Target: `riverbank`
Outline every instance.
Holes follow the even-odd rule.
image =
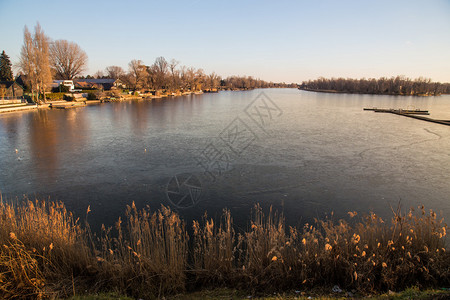
[[[194,91],[187,91],[183,92],[179,91],[170,93],[144,93],[122,94],[102,96],[97,99],[89,99],[80,96],[74,97],[74,101],[63,100],[62,98],[48,101],[44,103],[36,104],[25,103],[10,105],[0,105],[0,113],[15,112],[36,109],[44,109],[51,108],[64,109],[81,107],[89,105],[96,105],[109,102],[114,102],[134,100],[154,100],[193,95],[200,95],[206,93],[217,93],[221,91],[242,91],[253,90],[251,89],[225,88],[223,89],[202,90]]]
[[[259,296],[253,296],[239,290],[221,288],[223,289],[206,290],[198,292],[181,294],[168,297],[164,299],[172,299],[176,300],[180,299],[197,300],[229,299],[240,300],[250,299],[271,300],[307,300],[311,299],[322,300],[330,300],[347,298],[356,299],[389,300],[408,300],[412,299],[419,300],[442,300],[450,298],[450,291],[441,289],[420,290],[419,288],[415,287],[397,293],[392,291],[382,294],[372,294],[363,296],[353,295],[349,296],[344,293],[333,294],[325,293],[314,293],[308,294],[304,292],[297,291],[281,293],[276,293],[271,295]],[[104,294],[77,296],[70,297],[69,300],[132,300],[133,298],[114,293],[106,293]]]
[[[391,78],[381,77],[377,79],[373,78],[366,79],[366,78],[357,79],[349,78],[325,78],[321,77],[315,80],[304,81],[297,88],[309,91],[341,93],[367,94],[380,95],[413,96],[438,96],[444,94],[450,94],[450,83],[431,82],[431,79],[427,79],[422,77],[415,79],[408,78],[404,76],[396,76]]]
[[[325,93],[342,94],[349,94],[370,95],[376,95],[397,96],[407,96],[426,97],[439,96],[443,94],[413,94],[393,93],[368,93],[353,91],[340,91],[336,90],[318,89],[311,89],[299,87],[298,89],[301,90],[311,92]]]
[[[138,298],[150,298],[190,293],[211,288],[229,287],[253,296],[296,291],[307,294],[318,290],[361,295],[402,290],[411,286],[425,287],[450,287],[450,258],[445,240],[447,225],[432,211],[426,211],[424,207],[402,213],[399,208],[388,222],[373,214],[360,217],[354,212],[349,212],[349,219],[335,221],[331,219],[319,220],[302,228],[286,228],[283,216],[273,211],[264,213],[258,205],[254,208],[248,229],[242,231],[234,228],[232,215],[225,209],[221,218],[192,222],[192,233],[178,214],[165,207],[153,212],[146,209],[138,210],[133,204],[126,209],[125,219],[118,218],[115,228],[105,228],[98,234],[90,233],[88,221],[89,207],[83,226],[62,203],[34,201],[11,203],[2,200],[0,204],[0,297],[7,298],[27,296],[63,298],[78,294],[114,291]]]

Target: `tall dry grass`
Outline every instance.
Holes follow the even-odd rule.
[[[205,214],[202,227],[198,221],[193,221],[193,250],[191,256],[192,265],[189,272],[195,276],[194,285],[202,285],[206,284],[211,285],[231,284],[235,281],[236,275],[235,267],[240,256],[239,252],[242,241],[242,237],[236,235],[233,225],[231,214],[229,210],[224,210],[222,217],[216,226],[213,219],[208,219]]]
[[[349,220],[318,219],[312,224],[305,224],[303,228],[286,227],[284,217],[271,209],[266,215],[258,205],[253,211],[248,230],[239,232],[235,229],[230,211],[224,210],[222,217],[217,220],[205,217],[201,222],[193,221],[193,232],[189,234],[178,214],[163,206],[153,213],[147,208],[139,210],[134,205],[127,207],[124,220],[119,218],[115,228],[104,228],[98,236],[91,234],[88,223],[83,227],[61,203],[25,200],[19,204],[0,200],[0,298],[37,298],[61,297],[86,292],[109,291],[113,290],[133,296],[149,299],[205,287],[227,286],[256,292],[319,287],[328,288],[336,284],[345,289],[356,289],[362,292],[376,292],[401,289],[413,285],[425,287],[450,285],[450,258],[445,248],[447,225],[432,211],[426,211],[424,207],[403,212],[399,208],[393,211],[392,220],[384,220],[372,213],[361,217],[355,212],[349,212]]]
[[[117,235],[113,236],[110,229],[102,229],[103,233],[100,239],[101,252],[98,258],[101,267],[98,276],[103,282],[103,289],[118,288],[120,292],[125,292],[132,296],[149,298],[172,293],[183,292],[185,288],[185,271],[187,267],[188,244],[188,236],[183,222],[176,213],[165,207],[152,214],[147,207],[138,212],[133,202],[131,207],[127,205],[125,226],[120,218],[116,224]]]
[[[346,220],[333,221],[333,219],[317,220],[312,224],[307,224],[300,230],[293,227],[286,229],[283,217],[270,210],[266,217],[260,207],[256,205],[249,231],[237,235],[231,230],[227,236],[220,228],[214,231],[212,220],[206,222],[203,228],[195,231],[200,237],[195,238],[203,242],[195,245],[202,245],[195,254],[201,261],[214,263],[197,265],[195,269],[200,269],[200,274],[214,274],[214,278],[225,278],[224,282],[232,282],[246,289],[267,291],[332,286],[336,284],[342,287],[368,292],[384,291],[388,289],[396,290],[414,285],[419,286],[448,286],[450,282],[450,257],[446,250],[445,237],[448,226],[431,210],[427,213],[424,207],[419,207],[418,214],[412,209],[403,213],[398,208],[389,223],[372,213],[353,221],[351,226]],[[349,212],[350,218],[357,219],[357,212]],[[231,253],[224,259],[217,259],[224,257],[221,253]],[[229,212],[225,212],[224,216],[229,216]],[[194,228],[198,227],[198,223],[194,223]]]
[[[38,298],[62,295],[66,295],[73,292],[74,283],[90,277],[90,271],[96,266],[92,254],[92,249],[88,247],[85,230],[61,202],[33,201],[26,199],[22,202],[6,202],[0,197],[0,291],[5,293],[4,297],[11,296],[20,297],[25,295],[29,297],[34,296]]]

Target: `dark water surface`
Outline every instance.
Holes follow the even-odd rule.
[[[153,209],[178,202],[179,211],[186,219],[201,218],[205,211],[214,216],[226,207],[232,210],[235,221],[245,227],[254,202],[266,207],[271,205],[284,212],[290,224],[301,224],[334,211],[336,218],[345,217],[347,211],[375,212],[385,217],[389,216],[390,205],[395,206],[400,202],[404,208],[422,203],[450,219],[450,127],[399,116],[362,111],[362,107],[429,109],[433,118],[450,119],[450,96],[432,97],[405,97],[314,93],[288,89],[268,89],[252,91],[197,95],[149,101],[144,100],[105,104],[65,110],[43,110],[0,115],[0,189],[4,198],[39,197],[62,201],[82,219],[89,204],[92,211],[88,219],[96,227],[103,223],[111,225],[133,201],[139,208],[148,205]]]

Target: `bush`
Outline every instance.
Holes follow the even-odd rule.
[[[96,94],[92,92],[89,92],[87,95],[87,100],[96,100],[98,99]]]
[[[51,101],[58,100],[62,100],[64,96],[64,93],[60,92],[62,93],[52,93],[46,94],[46,99]]]
[[[28,103],[34,103],[34,102],[31,96],[26,94],[24,94],[23,98],[24,96],[24,98],[27,102]]]
[[[60,85],[60,86],[52,88],[52,92],[55,93],[68,93],[70,90],[70,88],[66,86],[62,85]]]
[[[63,99],[63,100],[70,101],[75,101],[75,97],[69,94],[64,94]]]

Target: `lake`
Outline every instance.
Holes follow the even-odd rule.
[[[438,212],[448,220],[450,216],[450,127],[395,115],[363,111],[363,107],[428,109],[432,118],[450,120],[450,96],[428,97],[412,97],[315,93],[290,89],[265,89],[249,91],[228,91],[212,94],[194,95],[156,100],[139,100],[104,104],[64,110],[49,109],[0,115],[0,189],[4,199],[40,198],[62,201],[83,220],[90,205],[89,221],[96,229],[103,223],[110,226],[124,213],[125,207],[134,201],[139,209],[148,205],[155,211],[161,204],[173,207],[187,220],[200,219],[207,210],[209,216],[218,216],[224,207],[230,209],[238,226],[247,226],[253,204],[259,203],[265,208],[272,206],[284,213],[289,224],[301,225],[334,212],[335,218],[345,218],[348,211],[374,212],[385,218],[390,216],[390,210],[400,204],[404,209],[421,204]]]

